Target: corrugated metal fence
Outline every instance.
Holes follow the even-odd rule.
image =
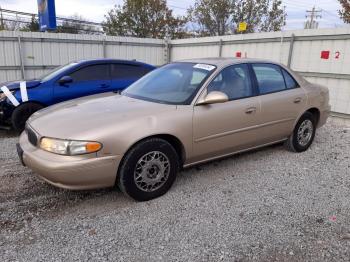
[[[337,29],[303,30],[280,32],[234,35],[230,36],[177,40],[171,41],[171,49],[170,56],[172,61],[191,58],[210,57],[243,57],[268,59],[280,62],[287,65],[304,76],[311,82],[319,83],[328,86],[330,90],[330,98],[333,111],[342,114],[350,114],[350,28],[341,28]]]
[[[35,78],[60,65],[79,59],[105,58],[134,59],[152,64],[160,65],[164,63],[167,53],[165,50],[166,44],[163,40],[130,38],[106,36],[42,33],[12,32],[2,31],[0,34],[0,82],[3,82],[16,79],[31,78]]]
[[[105,57],[110,58],[135,59],[157,65],[161,65],[169,61],[174,61],[183,59],[207,57],[234,57],[238,56],[245,57],[270,59],[288,65],[294,70],[305,76],[310,81],[329,86],[332,110],[337,113],[350,115],[350,28],[334,29],[304,30],[280,32],[236,35],[230,36],[199,38],[167,41],[161,40],[103,36],[39,33],[7,32],[0,32],[0,82],[17,79],[24,77],[29,78],[37,77],[55,67],[69,62],[73,60]]]

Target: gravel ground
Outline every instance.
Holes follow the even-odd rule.
[[[30,170],[19,165],[14,148],[17,137],[0,131],[0,256],[2,261],[63,261],[84,260],[139,261],[268,261],[350,261],[350,128],[331,122],[319,130],[313,145],[306,153],[298,154],[287,152],[281,144],[186,170],[180,174],[172,189],[165,196],[149,202],[137,203],[123,196],[121,192],[115,189],[84,192],[74,192],[58,189],[38,180]]]

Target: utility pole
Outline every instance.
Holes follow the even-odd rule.
[[[311,9],[313,10],[309,10],[305,11],[307,12],[306,18],[309,19],[310,17],[310,20],[306,20],[304,28],[307,29],[317,29],[319,24],[316,20],[319,18],[322,18],[321,14],[322,12],[322,10],[316,10],[315,6]]]
[[[281,28],[281,34],[280,49],[280,63],[282,63],[283,50],[282,45],[283,47],[284,37],[284,28],[286,24],[286,7],[284,4],[283,9],[283,14],[284,14],[282,27]]]
[[[5,28],[4,23],[2,9],[0,5],[0,30],[4,30]]]

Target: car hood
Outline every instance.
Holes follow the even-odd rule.
[[[111,93],[107,94],[97,95],[73,100],[55,105],[37,112],[29,119],[28,124],[37,132],[42,136],[65,139],[92,139],[100,134],[109,130],[126,128],[132,122],[137,126],[140,122],[146,119],[155,119],[158,114],[163,114],[172,110],[176,110],[176,106],[149,102],[120,95]]]
[[[2,83],[1,82],[0,87],[5,86],[10,90],[10,91],[19,89],[20,87],[20,83],[24,81],[10,81],[12,82],[8,82]],[[41,84],[41,80],[26,80],[26,87],[28,88],[32,88],[36,87]]]

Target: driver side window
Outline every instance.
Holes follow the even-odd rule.
[[[74,82],[90,81],[101,80],[106,80],[110,78],[109,73],[109,65],[107,64],[100,64],[96,65],[92,65],[81,68],[74,72],[70,74],[70,75]]]
[[[214,91],[219,91],[225,93],[229,98],[229,100],[234,100],[252,96],[253,92],[252,86],[249,74],[249,67],[245,64],[236,65],[230,66],[222,70],[210,84],[208,87],[208,93]]]

